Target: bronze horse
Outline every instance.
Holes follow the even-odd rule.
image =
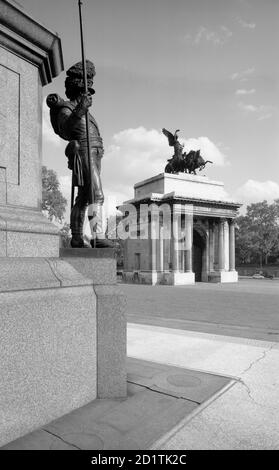
[[[203,170],[205,167],[207,163],[214,163],[208,159],[206,162],[200,154],[200,150],[195,151],[191,150],[188,154],[184,153],[184,171],[185,173],[194,174],[196,175],[196,170],[199,169],[199,171]]]

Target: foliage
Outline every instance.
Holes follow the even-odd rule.
[[[236,237],[236,252],[237,260],[241,263],[249,263],[258,262],[261,267],[263,263],[267,264],[269,259],[272,256],[275,260],[279,255],[279,200],[275,200],[272,204],[268,204],[266,200],[258,203],[254,203],[247,206],[246,216],[239,216],[236,220],[237,224]]]
[[[120,239],[117,228],[118,224],[122,221],[123,216],[115,215],[117,216],[112,216],[108,217],[107,222],[106,233],[106,237],[110,239],[114,244],[115,254],[117,261],[117,265],[118,269],[119,269],[123,268],[124,260],[124,240]]]
[[[42,168],[42,211],[46,212],[48,218],[52,221],[63,223],[63,217],[66,209],[67,201],[62,194],[60,190],[60,184],[57,175],[53,170],[49,169],[44,165]]]
[[[236,256],[240,264],[241,263],[251,263],[251,257],[253,249],[252,236],[250,229],[249,222],[247,216],[239,216],[236,220],[236,230],[235,234],[236,252]]]
[[[60,235],[61,245],[63,248],[67,248],[70,247],[71,236],[70,229],[70,225],[66,223],[65,222],[63,226],[60,230]]]

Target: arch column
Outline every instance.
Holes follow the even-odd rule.
[[[224,267],[225,271],[229,271],[229,244],[230,246],[229,237],[229,224],[227,219],[225,219],[224,222]]]
[[[208,280],[209,270],[210,272],[209,266],[210,258],[209,260],[210,254],[210,249],[209,230],[209,223],[208,219],[205,223],[205,232],[206,236],[205,241],[204,251],[202,263],[202,280],[203,282],[207,282]]]
[[[186,214],[185,217],[185,272],[192,272],[192,257],[193,237],[193,218],[192,214]]]
[[[172,222],[171,245],[172,278],[172,284],[176,285],[191,284],[195,283],[194,274],[192,271],[192,232],[193,228],[192,217],[192,211],[185,214],[185,208],[178,204],[174,204],[172,214]],[[181,238],[183,238],[181,223],[182,208],[185,215],[185,241],[181,242]],[[185,265],[182,273],[181,250],[185,250],[185,257],[184,259]]]
[[[231,218],[229,225],[229,270],[231,271],[235,271],[235,221],[232,219]]]
[[[151,279],[151,283],[152,285],[157,284],[158,277],[157,274],[158,265],[157,250],[157,242],[158,238],[157,227],[158,226],[156,218],[157,216],[152,209],[151,209],[149,213],[148,222],[148,231],[149,249],[150,263]]]
[[[172,271],[175,272],[179,272],[179,264],[180,266],[179,259],[179,245],[178,241],[179,227],[178,225],[179,221],[179,214],[175,209],[173,212],[172,220],[172,224],[171,245],[171,253]]]
[[[209,221],[209,272],[214,272],[215,250],[215,221],[213,220],[214,221]]]
[[[164,227],[162,226],[160,226],[160,236],[159,243],[160,261],[160,269],[163,273],[164,269]]]
[[[224,219],[220,219],[219,222],[218,242],[218,260],[219,270],[220,272],[224,271],[224,221],[225,223]]]

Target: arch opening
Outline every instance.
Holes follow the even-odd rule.
[[[205,248],[205,242],[204,237],[202,237],[198,230],[194,228],[193,233],[193,245],[192,254],[193,258],[192,261],[193,271],[195,274],[195,282],[202,282],[203,263]]]

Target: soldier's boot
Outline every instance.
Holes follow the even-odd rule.
[[[77,234],[73,234],[72,232],[71,247],[74,248],[84,248],[85,246],[85,244],[83,238]]]
[[[91,239],[90,243],[93,249],[94,248],[113,248],[114,246],[113,242],[111,240],[107,239],[98,238],[98,236],[96,236],[96,238]]]
[[[105,237],[105,234],[103,228],[103,222],[102,203],[95,203],[90,212],[90,206],[89,208],[88,217],[90,225],[92,237],[91,241],[90,241],[92,248],[113,248],[114,246],[113,242]]]
[[[83,228],[85,216],[86,208],[86,206],[82,207],[81,207],[76,203],[73,208],[71,212],[71,217],[70,224],[72,237],[71,242],[71,247],[74,248],[88,248],[89,246],[88,244],[84,242],[83,235]]]

